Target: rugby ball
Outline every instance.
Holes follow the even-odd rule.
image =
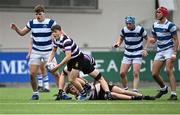
[[[48,63],[46,65],[47,70],[51,71],[51,70],[55,68],[56,64],[52,62]]]

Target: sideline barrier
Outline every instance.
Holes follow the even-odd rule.
[[[97,66],[104,76],[105,76],[106,80],[115,81],[119,81],[120,79],[119,73],[119,69],[121,64],[121,61],[123,56],[123,52],[91,52],[92,56],[95,58]],[[148,56],[143,59],[143,61],[140,72],[140,79],[143,81],[154,81],[151,75],[152,65],[154,59],[155,53],[156,52],[150,51],[152,52],[148,52]],[[175,62],[174,63],[174,74],[176,78],[177,81],[180,81],[180,51],[178,51],[177,54],[177,58]],[[168,79],[166,72],[166,69],[162,69],[161,71],[161,75],[166,82]],[[128,80],[132,81],[133,77],[132,72],[132,70],[131,67],[127,75],[128,76]]]
[[[0,52],[0,82],[29,82],[29,77],[28,62],[26,59],[27,52]],[[104,76],[106,80],[116,82],[120,80],[119,71],[120,66],[123,55],[123,53],[121,52],[91,52],[91,55],[95,58],[96,64],[96,66]],[[148,56],[144,58],[143,63],[141,67],[140,74],[140,79],[144,81],[154,81],[151,75],[151,73],[152,65],[155,54],[155,52],[149,52],[149,54]],[[180,51],[178,51],[177,54],[177,59],[175,63],[174,64],[174,73],[177,81],[180,81],[180,55]],[[161,73],[162,76],[167,82],[168,78],[166,74],[166,70],[162,68]],[[133,77],[132,74],[132,69],[130,69],[130,70],[127,75],[128,75],[128,80],[130,80],[131,81]],[[47,74],[49,75],[50,82],[54,82],[54,78],[51,74]],[[90,77],[85,75],[84,77],[89,80],[93,80]],[[61,60],[64,55],[60,55],[58,59]],[[61,67],[61,69],[60,72],[62,69]]]
[[[26,58],[27,52],[0,52],[0,83],[3,82],[29,82],[30,80],[29,76],[28,61]],[[49,76],[50,82],[54,81],[54,78],[50,75],[52,74],[48,74]]]
[[[91,52],[87,54],[91,54],[94,58],[96,62],[96,66],[105,78],[106,80],[114,82],[120,81],[119,70],[121,63],[121,61],[123,57],[123,52],[115,52],[111,51],[113,52]],[[143,61],[140,72],[140,80],[145,81],[154,81],[151,75],[152,65],[154,59],[155,53],[154,51],[149,51],[148,54],[148,56],[143,59]],[[178,51],[177,54],[177,58],[175,62],[174,63],[174,74],[176,78],[177,81],[180,81],[180,51]],[[166,71],[167,70],[163,69],[161,70],[161,74],[164,80],[167,81],[168,81],[168,77],[167,76]],[[131,81],[133,80],[132,69],[131,67],[128,73],[127,72],[128,80]],[[86,75],[83,76],[88,80],[93,80],[92,78]],[[62,52],[59,59],[61,60],[63,58],[64,54]]]

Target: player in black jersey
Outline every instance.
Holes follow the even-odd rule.
[[[117,86],[116,85],[108,84],[109,88],[111,92],[112,98],[116,100],[155,100],[155,97],[149,96],[148,95],[146,96],[140,93],[135,92],[131,91],[125,90],[124,89]],[[102,88],[100,84],[101,83],[95,82],[93,83],[88,83],[91,87],[91,95],[89,99],[90,100],[105,100],[106,98],[105,92]],[[67,86],[66,84],[65,91],[67,93],[69,93],[75,96],[75,98],[78,98],[79,94],[79,92],[70,82]],[[85,81],[81,78],[77,78],[81,84],[82,83],[83,85],[87,84],[87,81]]]
[[[104,90],[107,97],[107,99],[111,99],[111,94],[107,83],[99,71],[99,70],[94,67],[94,65],[92,65],[89,59],[87,59],[76,43],[75,43],[73,39],[72,39],[66,35],[64,35],[61,29],[61,27],[60,25],[56,25],[51,28],[52,32],[53,48],[50,55],[48,62],[51,62],[57,50],[57,48],[59,48],[65,53],[65,57],[61,60],[61,62],[56,65],[51,71],[51,72],[55,72],[56,71],[64,65],[67,65],[67,67],[69,74],[68,74],[70,82],[79,90],[81,94],[79,100],[86,100],[90,97],[89,96],[88,92],[85,91],[82,86],[76,79],[79,74],[80,70],[81,71],[85,74],[87,74],[94,78],[95,80],[100,82],[101,85]]]

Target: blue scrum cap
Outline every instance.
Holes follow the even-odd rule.
[[[135,24],[135,18],[132,16],[127,16],[125,19],[125,23],[128,23]]]

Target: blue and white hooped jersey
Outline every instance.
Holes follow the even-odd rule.
[[[172,36],[177,33],[177,29],[174,23],[170,22],[171,21],[166,20],[164,24],[160,24],[158,21],[153,24],[152,33],[155,37],[156,40],[157,38],[157,52],[159,52],[173,47],[174,43],[173,44]]]
[[[53,40],[53,45],[55,48],[59,48],[58,47],[64,52],[65,52],[70,50],[71,52],[71,59],[73,59],[77,57],[81,52],[77,44],[69,37],[65,35],[63,35],[57,40]]]
[[[33,42],[32,51],[39,53],[48,52],[52,50],[52,45],[51,32],[52,34],[51,29],[51,27],[56,24],[56,21],[55,21],[51,19],[46,18],[43,22],[39,22],[37,19],[33,19],[28,22],[26,26],[26,27],[30,29],[32,33],[31,37]]]
[[[140,58],[142,57],[143,41],[144,37],[146,40],[147,36],[147,32],[144,29],[144,28],[138,25],[139,26],[136,26],[134,30],[130,30],[125,26],[121,31],[120,35],[123,40],[124,40],[125,46],[124,45],[125,49],[124,56],[130,58]]]

